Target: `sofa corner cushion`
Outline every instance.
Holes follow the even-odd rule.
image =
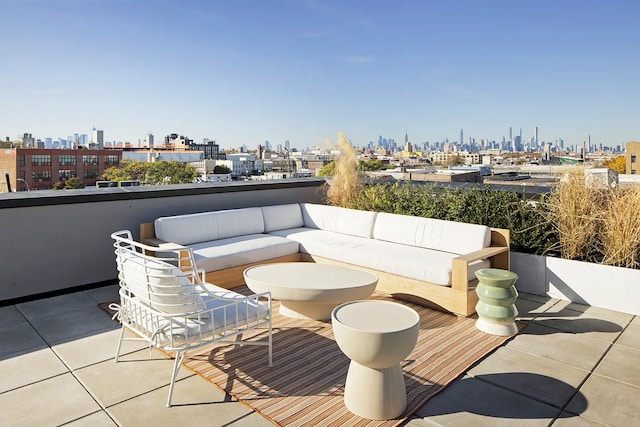
[[[491,231],[488,226],[428,218],[385,213],[378,213],[374,228],[373,238],[379,240],[459,254],[467,254],[491,245]]]
[[[376,217],[376,212],[357,210],[334,206],[305,203],[301,203],[301,208],[305,227],[319,229],[358,237],[371,238],[373,234],[373,230]]]
[[[304,223],[302,213],[299,204],[291,204],[267,206],[261,206],[264,223],[264,232],[267,233],[280,230],[302,227]]]
[[[178,244],[184,245],[244,235],[260,233],[264,233],[264,224],[261,208],[256,207],[236,209],[157,218],[154,223],[156,236],[160,239]]]

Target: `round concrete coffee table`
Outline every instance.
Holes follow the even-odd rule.
[[[330,320],[331,312],[337,305],[349,301],[367,298],[373,293],[377,284],[378,278],[375,274],[359,269],[327,264],[319,264],[308,262],[292,262],[266,264],[248,268],[244,272],[245,283],[254,292],[258,293],[270,291],[273,299],[280,301],[280,314],[295,318],[319,320]]]
[[[351,359],[345,384],[344,399],[345,406],[353,413],[364,418],[379,420],[393,419],[401,415],[406,408],[406,388],[400,362],[411,353],[417,341],[419,330],[420,318],[417,312],[409,307],[395,302],[375,300],[363,300],[344,303],[335,308],[332,314],[332,326],[336,342],[344,354]]]

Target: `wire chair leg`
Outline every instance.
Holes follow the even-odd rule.
[[[269,322],[268,341],[268,366],[271,367],[273,366],[272,355],[272,322],[270,318]]]
[[[124,324],[123,324],[121,328],[120,335],[118,342],[118,343],[114,360],[114,362],[118,362],[119,357],[122,343],[123,340],[125,327]]]
[[[171,403],[174,386],[177,375],[180,368],[186,352],[184,351],[178,351],[175,356],[175,360],[170,385],[168,398],[166,406],[171,408]]]

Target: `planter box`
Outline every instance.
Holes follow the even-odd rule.
[[[522,292],[546,296],[583,304],[636,315],[640,315],[640,270],[630,269],[550,257],[511,252],[511,268],[519,277],[515,287]]]

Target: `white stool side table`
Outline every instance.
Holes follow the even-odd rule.
[[[420,321],[418,313],[410,307],[394,302],[375,300],[361,300],[344,303],[338,306],[332,312],[332,325],[336,342],[343,353],[351,359],[345,385],[344,400],[346,407],[353,413],[364,418],[378,420],[392,419],[401,415],[406,408],[406,388],[400,362],[411,353],[417,341]]]

